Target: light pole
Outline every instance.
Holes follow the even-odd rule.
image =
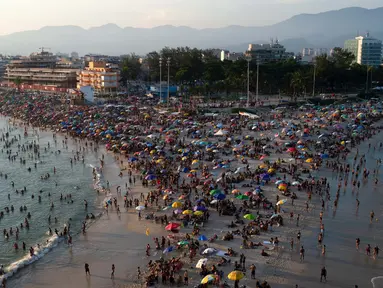
[[[162,86],[161,81],[162,83],[162,57],[159,58],[160,75],[159,91],[160,97],[160,103],[162,99]]]
[[[247,66],[247,107],[251,106],[250,105],[250,63],[252,59],[251,56],[247,56],[246,59],[248,65]]]
[[[315,97],[315,93],[316,81],[316,63],[314,63],[314,67],[313,78],[313,87],[312,96]]]
[[[368,93],[368,88],[369,84],[368,86],[369,74],[368,76],[369,72],[369,67],[367,62],[366,80],[366,89],[365,93]]]
[[[258,103],[259,99],[259,58],[258,55],[256,60],[257,64],[257,71],[256,86],[256,103]]]
[[[167,106],[169,107],[170,91],[170,63],[171,59],[169,56],[167,59],[168,74],[167,83],[168,81],[167,86],[168,84],[167,93]]]

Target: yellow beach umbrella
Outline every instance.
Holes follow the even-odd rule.
[[[313,158],[309,158],[304,162],[308,163],[312,163],[313,162]]]
[[[197,171],[197,169],[193,169],[189,172],[194,173],[198,172]]]
[[[184,215],[188,215],[193,214],[193,211],[191,210],[185,210],[181,213]]]
[[[196,159],[192,161],[192,164],[196,164],[199,163],[199,160]]]
[[[228,275],[228,279],[233,281],[242,280],[240,279],[244,278],[244,274],[240,271],[235,270],[235,271],[230,272]]]
[[[203,212],[201,211],[196,211],[195,210],[194,215],[198,216],[202,216],[203,214]]]
[[[182,207],[182,203],[177,201],[178,202],[175,202],[172,204],[172,208],[178,208]]]

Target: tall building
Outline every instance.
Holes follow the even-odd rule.
[[[56,57],[51,53],[42,50],[42,53],[33,53],[28,57],[22,57],[16,60],[12,60],[7,64],[4,76],[4,80],[6,80],[8,86],[15,86],[14,82],[20,82],[21,88],[26,89],[58,91],[63,89],[74,88],[76,87],[76,78],[78,70],[68,66],[61,66]]]
[[[274,44],[273,40],[271,43],[267,44],[249,44],[248,50],[244,52],[246,57],[251,57],[252,59],[257,61],[262,64],[263,63],[280,61],[285,60],[294,56],[294,53],[288,53],[283,45],[279,44],[278,40],[276,40]]]
[[[78,81],[77,88],[81,89],[79,88],[86,86],[91,86],[95,91],[100,92],[107,92],[116,91],[119,86],[120,74],[118,69],[116,65],[111,65],[103,61],[90,61],[86,67],[78,73],[77,78]]]
[[[302,57],[309,56],[310,56],[314,55],[314,49],[312,48],[303,48],[302,51]]]
[[[355,58],[355,62],[359,64],[378,67],[382,64],[382,41],[374,38],[370,36],[368,32],[365,36],[359,36],[354,39],[346,40],[343,48],[354,54]]]
[[[314,52],[314,56],[328,55],[328,49],[326,48],[316,48]]]

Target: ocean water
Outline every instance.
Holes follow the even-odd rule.
[[[353,189],[351,175],[349,175],[347,188],[342,184],[338,206],[335,210],[333,206],[339,180],[339,176],[328,169],[321,169],[317,176],[327,177],[331,185],[331,200],[326,203],[323,221],[325,228],[325,236],[323,242],[326,246],[326,257],[321,256],[321,249],[316,242],[319,231],[319,214],[321,210],[321,205],[317,196],[313,197],[316,207],[312,213],[317,220],[317,226],[305,228],[312,231],[311,239],[301,239],[306,251],[305,261],[307,265],[298,282],[300,287],[321,287],[325,284],[319,282],[320,270],[325,265],[328,275],[328,281],[324,286],[329,287],[366,287],[383,288],[382,274],[383,262],[381,252],[376,260],[366,254],[365,249],[368,243],[373,249],[377,244],[381,250],[383,246],[383,192],[381,188],[383,184],[383,167],[380,165],[378,176],[379,182],[376,186],[371,172],[377,168],[376,159],[383,159],[383,150],[368,148],[368,142],[373,146],[382,142],[382,133],[359,146],[359,158],[362,154],[366,155],[366,163],[364,167],[370,171],[369,181],[364,181],[360,174],[358,179],[361,183],[360,189]],[[346,161],[353,166],[355,150]],[[359,251],[355,248],[356,238],[360,238],[361,242]],[[373,209],[375,213],[375,220],[370,224],[370,213]],[[360,200],[360,205],[357,209],[356,199]]]
[[[10,126],[6,118],[1,117],[0,122],[0,135],[9,132],[9,140],[16,136],[18,141],[8,148],[4,148],[4,141],[0,142],[0,173],[0,211],[4,211],[4,216],[0,221],[1,231],[13,229],[13,235],[9,235],[8,240],[3,234],[0,238],[0,263],[11,270],[9,276],[19,269],[41,258],[61,241],[54,233],[55,229],[62,231],[65,225],[71,224],[71,234],[77,234],[81,229],[81,225],[87,213],[97,213],[98,203],[93,181],[92,168],[99,165],[100,152],[94,152],[90,147],[81,152],[85,159],[83,164],[82,159],[71,164],[70,160],[81,147],[85,147],[85,142],[79,143],[69,138],[64,145],[65,137],[57,135],[57,144],[54,143],[52,132],[35,130],[29,127],[28,136],[24,136],[24,128]],[[17,147],[34,141],[39,145],[40,158],[36,157],[32,150],[23,151]],[[29,220],[30,229],[20,228],[20,223],[24,223],[28,211],[32,216]],[[29,247],[34,247],[36,257],[29,258]],[[19,154],[14,162],[10,161],[7,156]],[[13,206],[15,211],[7,213],[4,208]],[[51,174],[48,179],[42,180],[41,175]],[[16,240],[16,227],[19,227],[19,239]],[[27,211],[20,211],[20,207],[26,205]],[[22,248],[22,242],[26,242],[26,252]],[[15,241],[19,247],[17,251],[13,248]],[[53,232],[52,236],[48,235],[49,226]],[[84,200],[88,201],[88,206],[85,210]],[[24,165],[20,161],[20,157],[26,160]],[[26,187],[26,193],[19,192]],[[51,224],[47,219],[51,215]],[[71,193],[71,198],[65,197]],[[38,196],[41,196],[41,202],[39,202]],[[64,198],[60,200],[61,193]],[[12,150],[8,155],[7,150]],[[54,208],[50,209],[53,202]],[[27,171],[30,166],[31,172]],[[36,245],[40,243],[40,248]]]

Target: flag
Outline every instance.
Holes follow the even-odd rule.
[[[148,227],[146,230],[146,235],[149,236],[150,235],[150,231]]]

